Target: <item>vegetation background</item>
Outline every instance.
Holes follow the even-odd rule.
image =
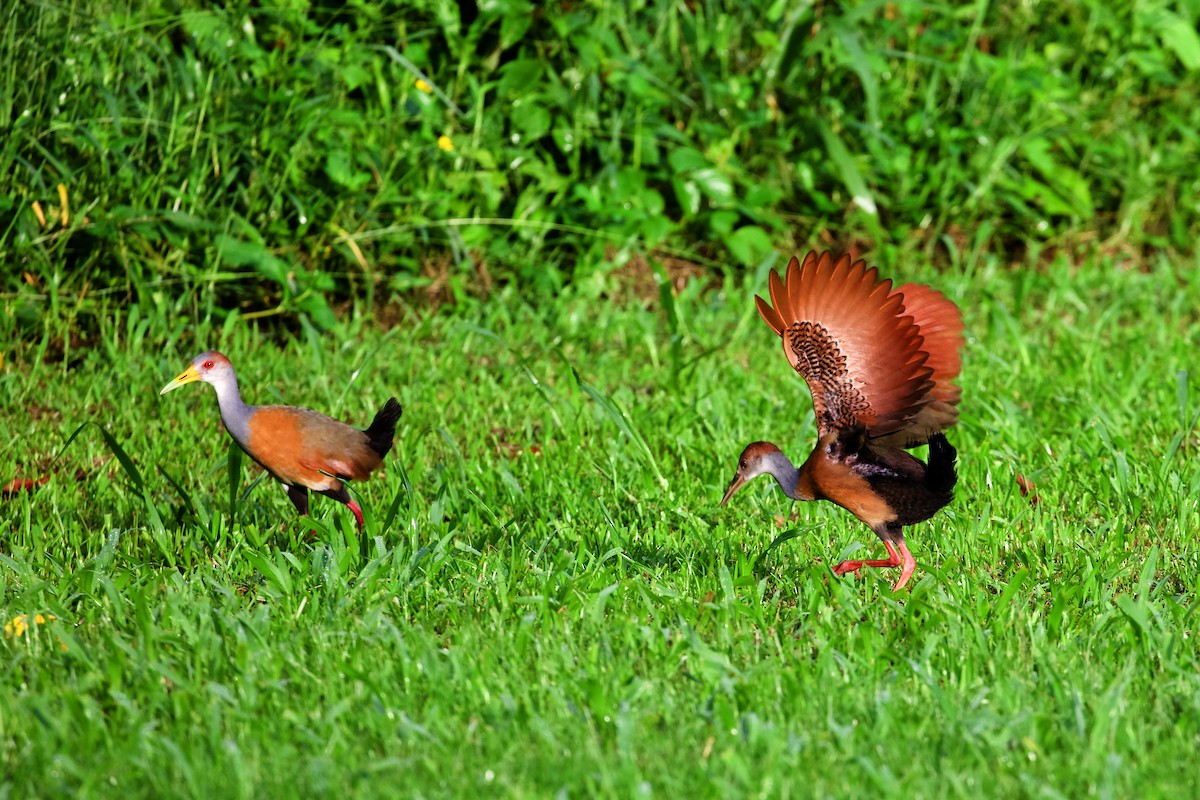
[[[1196,239],[1200,222],[1200,5],[1194,2],[484,2],[48,2],[0,9],[0,427],[1,610],[7,623],[0,728],[3,796],[460,796],[989,795],[1011,797],[1195,795],[1200,723],[1197,407],[1191,369],[1200,332]],[[887,575],[835,581],[827,564],[876,542],[837,509],[791,509],[766,485],[723,510],[714,507],[743,443],[772,436],[797,457],[812,440],[808,401],[752,310],[768,270],[807,247],[853,249],[899,280],[931,281],[961,304],[968,324],[958,503],[910,537],[920,565],[912,592],[892,598]],[[233,357],[251,401],[303,403],[363,423],[390,392],[406,405],[399,446],[384,475],[359,488],[369,523],[361,538],[332,504],[314,507],[314,541],[276,490],[258,487],[220,431],[211,397],[155,394],[197,351],[217,345]]]

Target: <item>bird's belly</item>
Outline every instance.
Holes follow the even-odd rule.
[[[931,490],[923,484],[894,482],[881,482],[875,487],[880,496],[886,499],[893,510],[896,524],[904,526],[911,525],[928,520],[938,511],[950,503],[953,497],[952,491],[937,492]]]
[[[896,515],[886,502],[874,495],[855,492],[839,496],[826,495],[829,499],[852,513],[859,519],[869,526],[873,528],[893,521]]]
[[[825,469],[816,470],[814,484],[820,496],[846,509],[867,525],[874,528],[893,521],[897,516],[885,497],[881,496],[864,477],[856,474],[844,464],[829,463]]]
[[[275,479],[283,484],[307,488],[314,491],[335,490],[342,485],[338,479],[320,472],[301,468],[290,468],[286,465],[266,463],[254,454],[247,451],[248,455]]]

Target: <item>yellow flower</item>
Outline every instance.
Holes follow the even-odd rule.
[[[23,636],[26,632],[29,626],[27,615],[22,614],[14,618],[6,624],[4,628],[5,634],[8,638]],[[34,624],[39,625],[45,624],[47,621],[56,619],[54,615],[48,615],[36,614],[34,620]]]
[[[417,89],[428,94],[432,94],[432,87],[426,81],[422,79],[418,79],[415,83]]]
[[[11,638],[25,635],[29,627],[29,620],[27,615],[22,614],[14,618],[4,626],[5,636]],[[53,615],[36,614],[33,620],[33,625],[43,625],[57,618]],[[68,648],[66,643],[59,639],[59,647],[65,652]]]
[[[454,148],[452,140],[446,134],[438,137],[437,144],[441,149],[447,152],[452,152]]]

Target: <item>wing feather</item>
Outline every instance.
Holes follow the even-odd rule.
[[[900,287],[893,293],[902,299],[905,314],[912,316],[924,339],[924,349],[930,355],[927,364],[933,371],[932,378],[937,385],[933,391],[937,399],[946,399],[947,393],[960,390],[951,383],[961,372],[960,350],[964,343],[962,316],[956,304],[940,292],[924,285],[907,284]]]
[[[288,406],[254,406],[250,422],[250,437],[245,449],[255,460],[281,481],[318,490],[336,486],[336,479],[365,480],[380,461],[378,454],[371,450],[364,432],[313,410]]]
[[[778,335],[782,335],[785,326],[783,320],[772,304],[778,305],[777,297],[782,290],[782,285],[776,272],[772,270],[769,275],[769,295],[771,299],[771,304],[756,295],[756,305],[761,317]],[[795,263],[795,256],[790,260]]]
[[[909,428],[894,435],[882,443],[912,446],[926,442],[931,434],[953,426],[958,420],[957,404],[961,397],[962,389],[953,382],[961,370],[960,350],[964,343],[962,316],[956,304],[940,292],[924,285],[907,284],[896,289],[892,295],[902,300],[904,313],[913,317],[924,341],[923,348],[928,355],[927,366],[931,368],[934,385],[931,391],[932,400],[912,419]]]
[[[836,259],[828,251],[820,255],[810,252],[802,263],[793,257],[782,280],[772,271],[769,286],[771,305],[758,298],[759,315],[782,337],[786,357],[810,387],[820,435],[862,424],[872,438],[890,435],[907,427],[910,420],[932,401],[933,369],[926,364],[929,355],[922,349],[924,341],[913,317],[904,313],[903,297],[892,291],[891,281],[880,280],[877,270],[844,255]]]

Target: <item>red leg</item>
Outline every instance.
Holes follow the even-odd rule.
[[[361,533],[364,525],[364,521],[361,508],[357,502],[353,500],[348,491],[344,485],[338,485],[336,489],[322,490],[319,493],[346,505],[355,516],[358,529]]]
[[[850,560],[844,561],[834,567],[833,571],[835,575],[840,576],[848,572],[856,573],[863,568],[902,567],[900,578],[894,586],[892,591],[898,591],[904,587],[915,570],[915,559],[909,551],[902,537],[899,541],[899,553],[892,541],[883,541],[889,554],[889,559],[869,560]]]
[[[894,546],[891,542],[884,542],[890,557],[886,559],[870,560],[849,560],[841,562],[833,568],[834,575],[840,576],[850,572],[856,573],[864,567],[876,568],[901,566],[902,561]]]
[[[905,586],[915,570],[916,564],[915,559],[909,551],[904,540],[902,538],[899,543],[900,551],[903,561],[900,578],[893,588],[893,592],[898,592]]]
[[[357,502],[351,499],[347,504],[348,508],[351,510],[355,517],[357,522],[359,532],[361,533],[364,523],[361,508]]]

